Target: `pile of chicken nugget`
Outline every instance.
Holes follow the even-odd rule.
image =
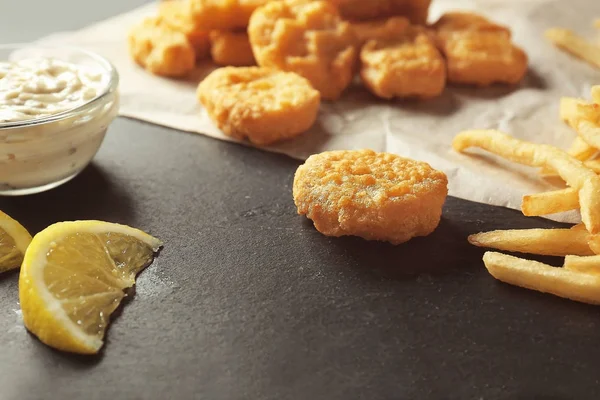
[[[510,30],[479,15],[451,11],[432,24],[427,24],[431,0],[173,0],[160,2],[158,14],[141,22],[130,31],[128,47],[134,60],[149,72],[166,77],[185,77],[201,62],[209,59],[222,68],[207,77],[198,89],[198,98],[219,128],[227,135],[259,145],[266,145],[296,136],[307,130],[315,122],[321,100],[336,101],[358,74],[363,85],[376,96],[386,99],[399,98],[432,98],[440,95],[448,83],[487,86],[495,83],[517,84],[527,71],[527,55],[512,43]]]

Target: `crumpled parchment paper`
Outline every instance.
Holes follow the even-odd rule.
[[[430,20],[435,20],[442,12],[453,9],[474,10],[510,27],[516,43],[525,49],[530,59],[530,68],[527,76],[520,86],[514,88],[499,86],[483,89],[449,86],[442,97],[428,101],[385,101],[375,98],[357,84],[349,89],[340,101],[322,104],[319,120],[310,131],[296,139],[265,149],[301,159],[326,150],[371,148],[425,161],[448,174],[450,195],[473,201],[519,209],[522,195],[561,187],[561,183],[545,181],[532,169],[505,162],[494,156],[480,152],[470,156],[456,154],[451,148],[452,137],[461,130],[476,128],[496,128],[523,139],[568,148],[576,134],[559,121],[558,108],[560,96],[589,97],[590,86],[600,83],[600,71],[554,48],[543,36],[545,29],[554,26],[567,27],[593,39],[595,34],[592,24],[593,17],[600,17],[600,1],[570,0],[567,4],[562,0],[434,0]],[[42,41],[76,45],[106,56],[117,68],[120,75],[121,115],[185,131],[200,133],[222,140],[230,140],[214,126],[194,96],[197,83],[215,67],[211,65],[201,65],[192,78],[185,80],[172,80],[153,76],[135,65],[127,53],[126,36],[129,28],[145,16],[155,13],[157,4],[151,4],[76,32],[56,34]],[[578,217],[576,213],[549,216],[555,220],[575,222]]]

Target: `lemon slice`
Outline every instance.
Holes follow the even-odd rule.
[[[127,226],[99,221],[78,221],[57,223],[47,228],[35,236],[26,252],[20,273],[19,292],[24,325],[44,343],[60,350],[88,354],[96,353],[102,347],[104,334],[110,317],[126,294],[124,290],[133,286],[137,274],[152,262],[155,254],[162,244],[159,240],[139,230]]]
[[[16,221],[4,213],[0,211],[0,273],[20,267],[26,250],[32,239],[31,236],[25,228]]]

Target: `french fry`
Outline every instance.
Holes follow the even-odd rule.
[[[523,196],[522,206],[521,207],[522,211],[525,216],[541,216],[574,210],[579,208],[579,196],[577,190],[570,188],[546,192]]]
[[[600,104],[600,85],[595,85],[597,86],[593,86],[591,90],[591,95],[594,103],[599,104]]]
[[[560,48],[585,61],[598,68],[600,68],[600,47],[593,44],[582,37],[566,29],[560,28],[552,28],[545,31],[545,36],[555,45]]]
[[[593,102],[589,103],[584,102],[584,103],[577,104],[576,109],[577,107],[577,115],[578,117],[577,122],[584,120],[594,123],[600,122],[600,105]]]
[[[563,97],[560,101],[560,105],[559,109],[560,117],[566,124],[573,128],[575,128],[579,120],[586,116],[578,106],[587,104],[584,100],[570,97]],[[570,155],[581,161],[589,160],[592,157],[598,152],[598,149],[585,142],[581,137],[577,136],[574,140],[571,146],[567,152]],[[540,174],[545,177],[549,177],[556,176],[556,172],[546,166],[541,169]]]
[[[590,145],[581,138],[582,137],[577,136],[574,140],[571,146],[567,152],[568,154],[581,161],[585,161],[588,160],[598,153],[598,149]]]
[[[600,275],[600,255],[588,256],[583,256],[569,255],[565,257],[564,268],[568,270],[582,273],[591,274],[595,274]]]
[[[588,241],[588,244],[591,250],[596,254],[600,255],[600,235],[595,234],[597,235],[590,235],[590,237]]]
[[[589,168],[593,171],[598,174],[600,174],[600,160],[596,159],[592,159],[594,160],[591,160],[584,162],[584,165]]]
[[[584,230],[564,229],[528,229],[524,230],[503,230],[487,232],[471,235],[468,239],[470,243],[476,246],[491,248],[499,250],[542,255],[557,256],[577,255],[582,256],[587,256],[594,255],[588,244],[590,236],[588,232]]]
[[[594,27],[598,28],[599,30],[600,28],[600,18],[596,18],[598,19],[595,19],[594,23]]]
[[[600,305],[600,276],[578,272],[565,268],[557,268],[538,262],[519,258],[495,252],[486,252],[483,258],[484,264],[493,277],[503,282],[540,292],[553,294],[557,296],[585,303]]]
[[[568,97],[562,97],[560,100],[559,113],[561,120],[570,126],[575,127],[578,120],[582,118],[581,111],[578,106],[587,104],[585,100],[576,98]]]
[[[568,154],[581,161],[585,161],[588,160],[598,153],[598,149],[589,145],[588,143],[584,141],[581,137],[577,136],[574,140],[571,146],[567,152]],[[550,177],[557,176],[556,172],[550,168],[546,166],[540,170],[540,174],[545,177]]]
[[[547,145],[535,144],[519,140],[501,132],[493,130],[472,130],[459,133],[453,140],[453,146],[456,151],[462,152],[471,147],[478,147],[484,149],[514,162],[535,167],[551,166],[567,184],[578,192],[582,220],[589,232],[593,234],[600,233],[600,177],[582,163],[558,148]]]
[[[588,120],[581,120],[577,123],[576,130],[579,136],[586,142],[592,146],[600,149],[600,126]]]

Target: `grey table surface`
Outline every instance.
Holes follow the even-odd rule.
[[[308,221],[296,215],[291,195],[291,182],[298,163],[285,157],[125,119],[116,120],[93,164],[73,181],[53,191],[29,197],[0,199],[0,207],[35,232],[58,220],[101,219],[133,225],[157,234],[167,244],[157,261],[139,276],[136,292],[115,319],[109,331],[105,350],[96,357],[75,356],[51,350],[26,332],[20,321],[16,272],[0,277],[0,399],[539,399],[594,399],[600,397],[600,309],[500,284],[483,269],[480,250],[466,244],[466,235],[477,231],[506,228],[558,226],[545,220],[524,218],[517,212],[448,198],[441,225],[433,235],[397,247],[350,238],[331,239],[318,234]],[[55,31],[73,29],[140,5],[143,0],[81,1],[0,0],[0,36],[5,43],[27,41]]]

